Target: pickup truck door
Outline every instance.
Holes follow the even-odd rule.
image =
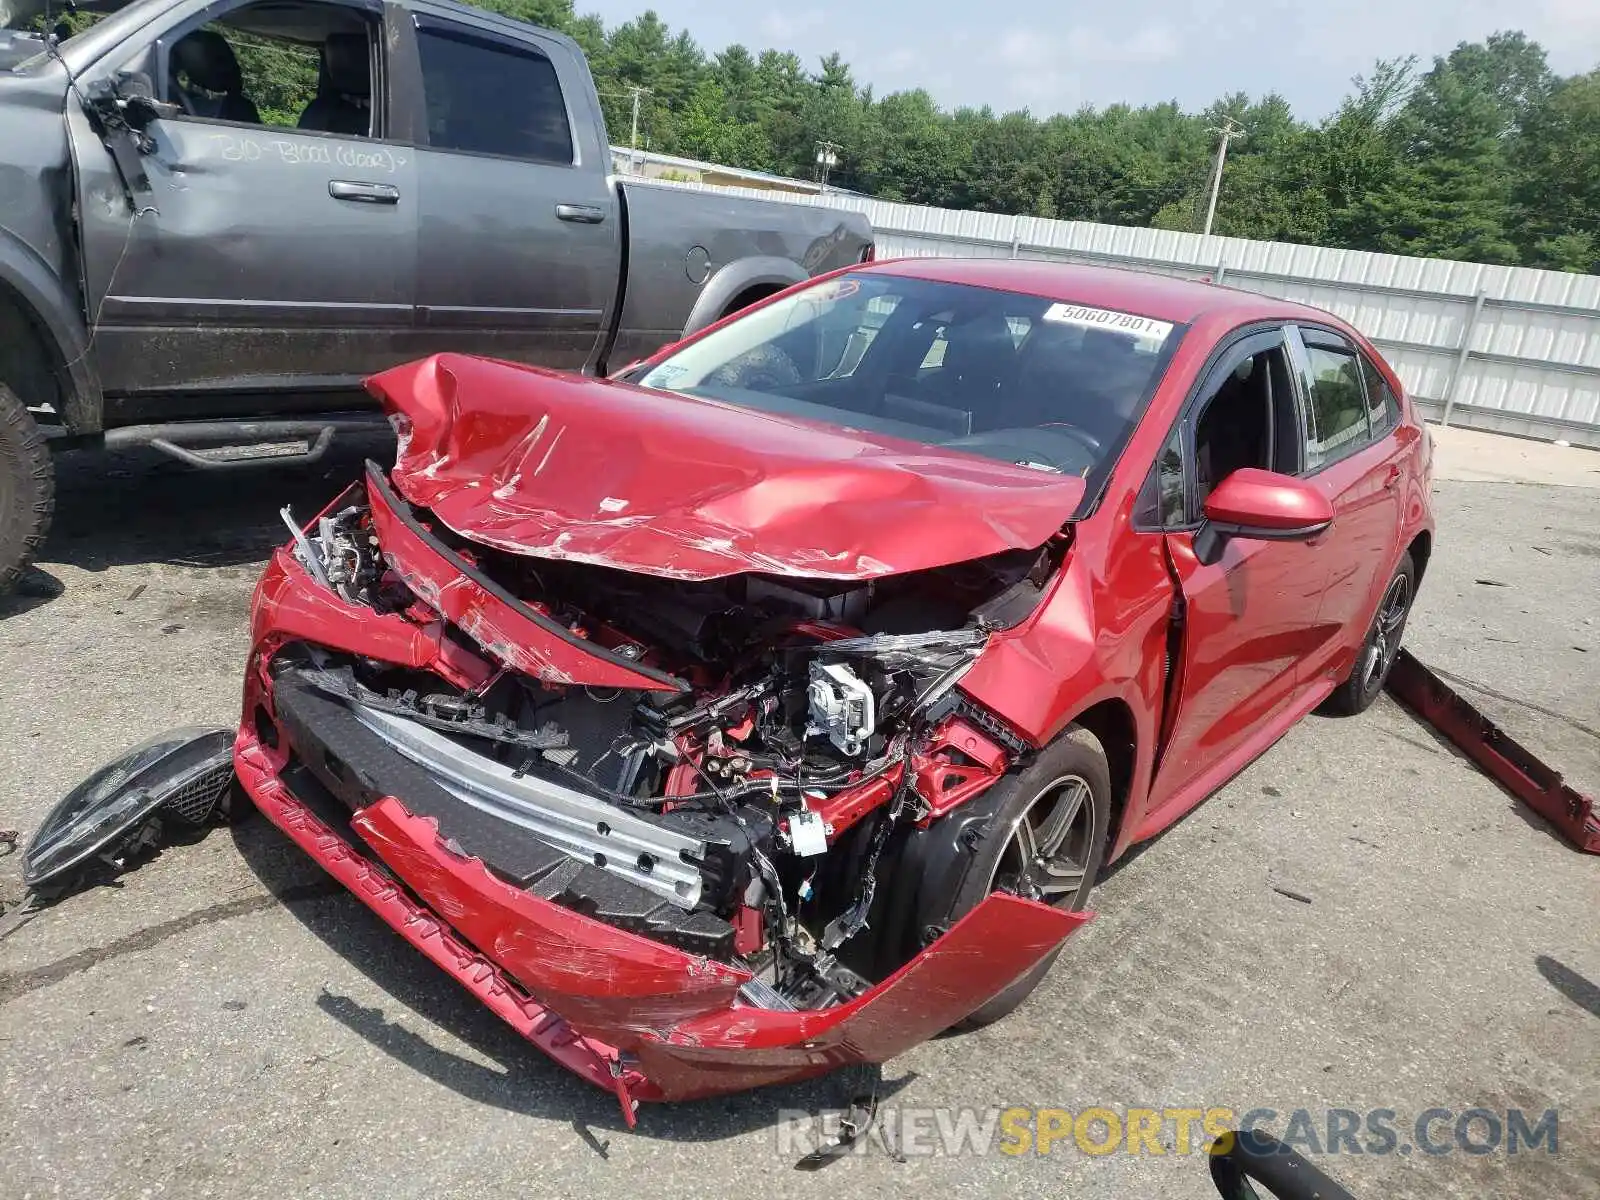
[[[271,408],[328,406],[327,391],[354,388],[362,376],[409,356],[417,210],[415,153],[391,118],[383,5],[377,0],[226,0],[206,6],[180,4],[168,25],[137,36],[93,68],[104,76],[128,68],[148,73],[161,100],[177,103],[180,113],[151,123],[149,152],[134,156],[145,176],[129,190],[79,104],[67,105],[77,175],[87,303],[94,325],[93,356],[108,399],[108,423],[258,411],[272,392]],[[283,75],[300,86],[284,96]]]
[[[425,109],[425,139],[419,139],[418,340],[422,351],[457,350],[570,369],[583,368],[598,344],[617,294],[622,266],[621,223],[594,85],[581,55],[568,40],[456,10],[433,12],[419,5],[412,22]]]

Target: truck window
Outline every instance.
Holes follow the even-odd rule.
[[[360,9],[323,3],[297,4],[268,0],[264,3],[245,5],[171,41],[163,95],[191,117],[366,138],[373,133],[372,87],[374,43],[370,18]]]
[[[430,144],[436,148],[503,156],[567,166],[573,162],[573,143],[565,103],[553,63],[537,49],[477,37],[468,31],[431,26],[418,31]]]

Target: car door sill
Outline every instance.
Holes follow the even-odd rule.
[[[1264,754],[1296,724],[1309,714],[1331,694],[1336,685],[1332,680],[1321,678],[1300,687],[1278,717],[1262,725],[1257,733],[1215,766],[1178,791],[1158,807],[1146,812],[1130,841],[1137,842],[1149,838],[1220,790],[1247,767]]]

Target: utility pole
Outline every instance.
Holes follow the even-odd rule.
[[[816,142],[816,163],[819,169],[820,187],[821,191],[826,191],[830,169],[838,165],[841,146],[830,141],[823,140]]]
[[[1212,132],[1220,134],[1220,139],[1211,186],[1208,206],[1203,233],[1209,236],[1213,224],[1227,151],[1231,140],[1236,137],[1241,138],[1247,137],[1247,131],[1230,117],[1224,116],[1225,125],[1220,128],[1213,127]]]
[[[649,89],[634,85],[629,88],[632,96],[632,110],[629,149],[631,156],[637,165],[638,132],[641,98],[642,96],[649,93]]]

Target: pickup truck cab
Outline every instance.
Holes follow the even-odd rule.
[[[41,426],[58,425],[56,445],[150,443],[199,465],[215,461],[183,449],[197,442],[301,436],[321,446],[366,404],[360,380],[395,363],[450,349],[601,375],[792,283],[871,256],[870,226],[860,215],[618,180],[595,87],[580,48],[568,37],[446,0],[90,0],[104,17],[70,37],[0,30],[0,593],[13,583],[45,535],[52,507],[51,461]],[[39,22],[25,0],[4,0],[12,27]]]

